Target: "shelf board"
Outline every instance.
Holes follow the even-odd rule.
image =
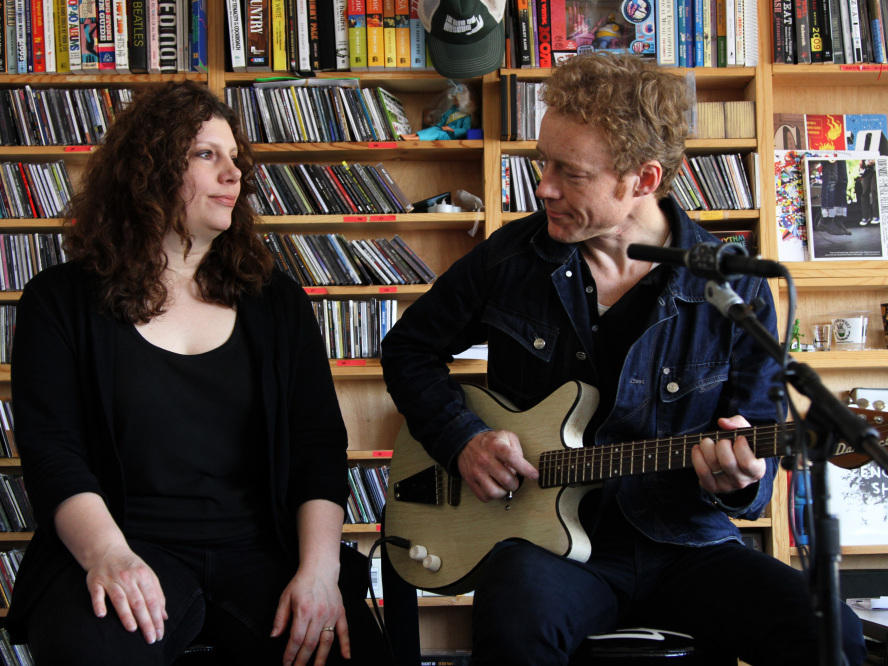
[[[343,142],[321,143],[309,142],[287,143],[255,143],[251,144],[256,162],[274,161],[283,162],[292,160],[327,161],[352,160],[422,160],[428,161],[457,160],[481,160],[483,152],[483,140],[440,140],[430,141],[413,140],[407,141],[357,142]]]
[[[431,285],[427,284],[419,284],[415,285],[356,285],[334,286],[317,286],[303,287],[306,294],[312,297],[359,298],[380,297],[394,299],[403,299],[407,300],[414,299],[428,291]],[[20,300],[22,291],[0,291],[0,304],[14,304]]]
[[[420,284],[416,285],[358,285],[311,287],[302,287],[309,297],[340,297],[361,298],[378,297],[399,299],[403,298],[408,299],[418,297],[429,290],[430,284]]]
[[[705,89],[714,88],[745,88],[755,77],[755,68],[749,67],[733,67],[729,68],[669,68],[670,73],[684,77],[689,73],[693,73],[697,88]],[[552,68],[504,68],[499,71],[500,76],[515,74],[520,80],[529,81],[542,81],[550,76]]]
[[[313,78],[322,79],[359,79],[361,87],[383,86],[387,89],[397,92],[440,92],[447,88],[448,80],[435,71],[400,70],[402,71],[373,71],[316,72]],[[273,77],[272,72],[224,72],[224,80],[226,85],[234,85],[251,83],[259,79]]]
[[[330,364],[334,379],[382,379],[382,369],[378,358],[373,359],[331,359]],[[486,374],[487,362],[483,360],[471,359],[455,359],[449,366],[451,374],[458,376]],[[0,382],[4,381],[2,371],[6,368],[8,377],[8,365],[0,366]]]
[[[752,528],[770,528],[772,525],[772,521],[770,517],[762,517],[755,520],[731,519],[732,523],[737,527],[741,529]]]
[[[70,162],[86,159],[98,146],[94,145],[81,145],[65,146],[61,145],[45,146],[15,146],[5,145],[0,147],[0,160],[10,160],[34,162],[52,160],[63,160]]]
[[[804,363],[815,369],[867,369],[888,367],[888,349],[867,349],[858,351],[797,352],[792,354],[793,359],[800,363]]]
[[[0,457],[0,468],[21,468],[21,459],[18,457]]]
[[[17,74],[0,74],[0,85],[9,86],[18,84],[23,85],[27,84],[33,88],[56,86],[77,87],[101,85],[111,87],[129,87],[134,85],[147,84],[168,81],[181,81],[188,80],[206,83],[208,78],[206,73],[194,72],[181,72],[165,74],[125,74],[115,73],[93,74]]]
[[[0,532],[0,542],[11,543],[23,543],[31,540],[34,533],[30,531],[26,532]]]
[[[855,87],[888,85],[888,66],[869,63],[842,65],[830,64],[802,65],[772,64],[772,83],[774,87],[785,86],[798,86],[837,87],[848,86]]]
[[[330,359],[329,362],[334,379],[382,379],[382,369],[378,357],[370,359]],[[451,374],[458,376],[473,376],[486,374],[487,361],[476,359],[455,359],[449,366]],[[9,383],[11,374],[9,364],[0,364],[0,384]],[[884,351],[886,358],[888,358],[888,351]]]
[[[456,213],[423,213],[351,215],[292,215],[266,216],[258,218],[257,231],[289,230],[307,233],[332,229],[343,232],[343,227],[352,224],[361,230],[400,231],[462,231],[471,230],[475,225],[484,223],[484,211]]]
[[[11,231],[29,231],[34,232],[57,231],[61,231],[63,227],[63,218],[8,218],[6,219],[0,219],[0,231],[4,232]]]
[[[848,261],[828,261],[785,262],[784,266],[788,269],[797,289],[846,289],[850,287],[876,288],[888,285],[888,261],[880,260]]]
[[[888,544],[883,545],[869,545],[847,546],[841,546],[841,555],[877,555],[888,554]],[[796,557],[798,556],[798,548],[794,546],[790,548],[790,555]]]
[[[691,219],[704,224],[711,223],[729,223],[733,221],[741,221],[758,220],[760,216],[760,212],[757,208],[750,210],[722,210],[700,211],[685,211]],[[510,221],[531,215],[531,212],[503,212],[502,217],[503,221]]]
[[[473,596],[459,595],[461,596],[417,596],[417,603],[419,607],[451,607],[464,606],[468,607],[473,605]]]
[[[685,141],[686,151],[690,154],[698,154],[710,152],[745,151],[756,150],[758,146],[757,138],[713,139],[700,139],[690,138]],[[534,157],[536,153],[536,140],[525,140],[521,141],[501,141],[501,150],[503,154],[519,155]]]
[[[342,530],[342,534],[355,534],[378,533],[381,531],[381,525],[378,523],[359,523],[357,524],[344,524]]]
[[[347,452],[349,461],[378,461],[391,460],[394,451],[390,449],[360,450],[349,449]]]

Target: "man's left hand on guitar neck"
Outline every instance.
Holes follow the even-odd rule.
[[[766,463],[764,459],[755,457],[745,437],[739,436],[735,439],[721,439],[716,442],[709,438],[704,438],[691,450],[692,462],[702,488],[715,495],[730,493],[743,489],[763,478],[766,471]],[[723,430],[730,430],[751,426],[743,416],[737,415],[729,418],[719,418],[718,427]]]

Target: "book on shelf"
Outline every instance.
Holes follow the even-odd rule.
[[[270,31],[269,18],[269,0],[245,0],[244,9],[245,47],[246,71],[269,71],[271,66],[269,42]]]
[[[774,142],[775,148],[779,150],[841,150],[874,151],[888,156],[888,121],[885,114],[876,113],[856,114],[817,114],[775,113],[773,124],[775,129]]]
[[[707,139],[726,138],[725,127],[726,118],[724,102],[718,101],[713,102],[697,102],[696,107],[696,124],[693,134],[696,138]]]
[[[725,119],[725,138],[755,138],[756,134],[755,125],[755,102],[750,100],[736,100],[723,102]]]
[[[821,158],[807,155],[803,159],[803,169],[809,258],[813,260],[830,259],[883,259],[888,257],[888,157],[867,157],[851,152],[840,158]]]
[[[775,192],[778,256],[778,261],[804,261],[809,258],[804,159],[808,157],[824,159],[842,159],[849,156],[848,151],[784,150],[775,150],[774,162]],[[878,157],[878,153],[862,153],[856,152],[849,157],[862,157],[873,158]]]
[[[228,36],[229,54],[231,70],[236,72],[246,71],[246,43],[241,0],[226,0],[226,28]]]

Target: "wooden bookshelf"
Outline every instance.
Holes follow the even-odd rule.
[[[384,162],[408,197],[415,201],[460,188],[482,197],[483,213],[341,216],[268,216],[261,219],[260,230],[305,233],[341,233],[351,238],[399,233],[438,274],[502,225],[524,214],[502,212],[500,200],[500,155],[535,155],[536,141],[500,141],[500,75],[513,74],[526,81],[544,81],[551,72],[540,69],[508,69],[468,82],[477,100],[483,139],[465,141],[255,144],[258,162]],[[692,212],[691,217],[711,228],[752,228],[764,257],[777,258],[774,186],[772,117],[774,112],[849,113],[888,108],[888,78],[878,65],[771,65],[770,5],[759,2],[760,62],[754,67],[670,70],[677,76],[693,75],[698,101],[754,100],[756,137],[751,139],[689,139],[689,153],[758,152],[761,159],[761,210]],[[378,358],[358,361],[330,361],[350,440],[349,462],[370,465],[385,460],[402,422],[385,389]],[[888,261],[884,262],[803,262],[788,264],[800,294],[799,315],[805,322],[844,304],[873,311],[873,304],[888,300]],[[209,68],[206,74],[0,75],[0,85],[137,87],[160,81],[189,79],[204,82],[221,98],[225,86],[248,85],[265,74],[225,72],[224,3],[207,4]],[[888,351],[876,321],[871,319],[869,349],[858,352],[805,353],[794,356],[822,373],[829,387],[838,393],[857,385],[888,385]],[[413,125],[419,128],[423,110],[448,83],[434,72],[394,72],[318,73],[319,78],[357,77],[363,87],[382,85],[402,97]],[[466,648],[466,613],[457,609],[471,607],[471,597],[421,597],[425,639]],[[740,528],[762,530],[766,551],[789,563],[785,476],[779,474],[768,515],[756,521],[737,521]],[[0,160],[64,160],[75,183],[92,146],[0,146]],[[405,308],[429,288],[411,285],[385,289],[381,287],[330,287],[306,290],[312,298],[396,298]],[[59,219],[0,219],[0,231],[53,231],[62,228]],[[484,382],[485,361],[456,360],[450,370],[466,381]],[[343,534],[358,541],[365,552],[378,535],[379,525],[345,525]],[[845,556],[888,554],[888,546],[843,548]],[[0,533],[0,548],[28,542],[30,533]],[[0,364],[0,395],[9,396],[10,366]],[[772,282],[779,313],[786,300],[785,286]],[[0,293],[0,303],[16,304],[21,292]],[[0,461],[0,467],[18,467],[18,459]],[[455,626],[452,613],[460,614]]]

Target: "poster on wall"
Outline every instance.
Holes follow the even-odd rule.
[[[831,500],[829,509],[838,517],[840,524],[840,542],[842,546],[867,545],[888,545],[888,473],[871,462],[859,468],[847,470],[831,464],[828,467],[827,478]]]

